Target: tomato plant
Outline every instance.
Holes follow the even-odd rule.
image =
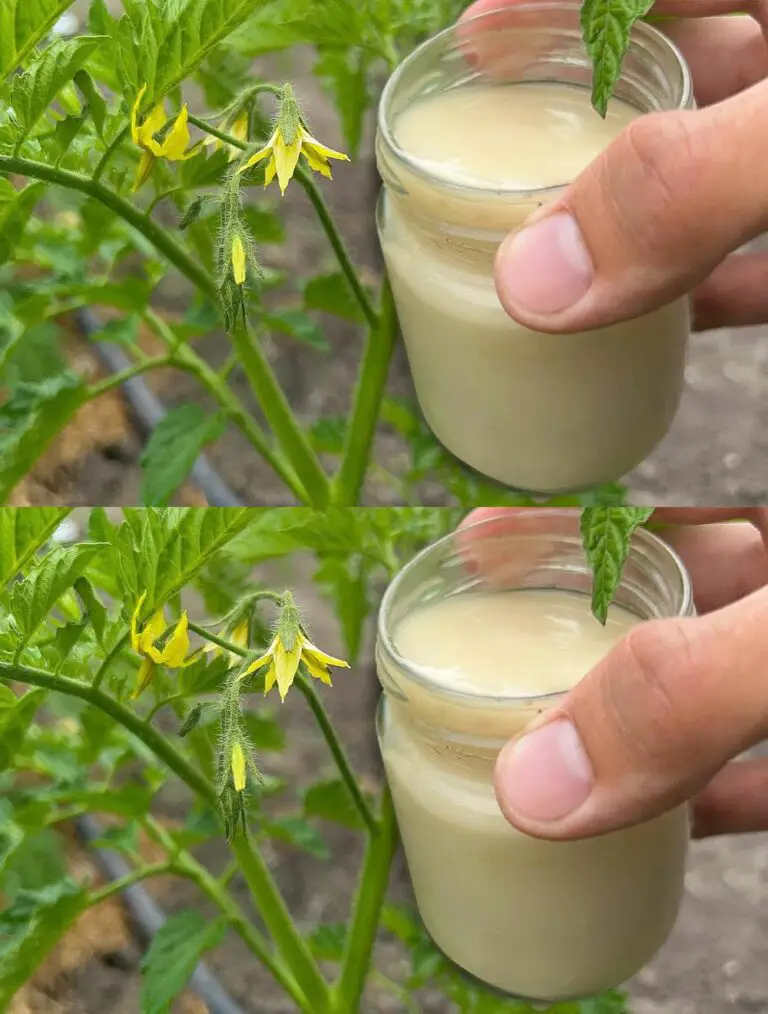
[[[192,908],[172,917],[156,936],[143,963],[142,1014],[169,1010],[202,955],[235,933],[296,1009],[309,1014],[371,1010],[369,990],[386,989],[410,1012],[418,1010],[418,991],[426,985],[446,997],[446,1009],[478,1014],[524,1014],[533,1009],[468,984],[433,948],[414,913],[386,899],[397,834],[388,789],[362,782],[326,709],[325,691],[343,695],[361,650],[363,632],[386,582],[420,547],[454,528],[460,512],[445,508],[126,509],[117,524],[100,507],[90,512],[87,537],[62,546],[53,538],[68,511],[51,508],[1,508],[0,513],[0,929],[0,1010],[4,1008],[80,914],[141,880],[168,875],[187,879],[216,914],[207,920]],[[356,831],[366,845],[349,919],[342,924],[305,926],[295,922],[265,856],[271,840],[307,851],[326,864],[333,862],[322,832],[328,821]],[[131,871],[120,880],[99,887],[69,873],[62,858],[51,860],[50,838],[67,822],[86,813],[110,820],[104,841],[127,856]],[[303,786],[282,782],[271,770],[270,752],[293,749],[274,708],[285,695],[295,695],[316,721],[334,775]],[[312,617],[298,612],[291,592],[269,587],[275,566],[309,554],[314,580],[335,608],[345,659],[334,657],[312,640]],[[375,968],[372,950],[381,933],[396,937],[408,959],[398,980]],[[619,1014],[626,1009],[623,997],[612,994],[585,1003],[554,1005],[551,1014]],[[222,877],[214,875],[197,857],[197,847],[207,841],[225,841],[232,861]],[[166,822],[157,801],[166,786],[184,787],[187,812],[184,824]],[[234,874],[244,879],[260,919],[256,924],[227,887]],[[151,862],[141,853],[140,834],[156,846]],[[617,521],[591,517],[592,544],[602,537],[595,526]],[[50,859],[34,863],[43,848]]]
[[[66,37],[53,31],[74,0],[0,0],[0,498],[3,502],[81,407],[135,377],[165,368],[183,372],[199,386],[201,398],[174,407],[154,431],[142,455],[142,503],[166,505],[186,478],[200,450],[234,429],[281,480],[288,503],[353,505],[365,496],[365,477],[373,475],[397,502],[415,502],[417,484],[427,477],[445,497],[461,504],[532,502],[468,474],[438,446],[411,405],[388,395],[386,384],[397,332],[388,284],[372,285],[355,262],[324,194],[332,166],[343,187],[344,159],[355,157],[381,81],[416,42],[451,22],[464,5],[460,0],[123,0],[122,4],[93,0],[76,8],[87,15],[85,26]],[[308,427],[297,418],[270,362],[269,342],[302,342],[316,348],[318,377],[329,367],[322,313],[358,326],[362,336],[359,370],[345,417],[318,418]],[[253,76],[261,58],[307,44],[314,46],[316,78],[337,106],[344,152],[314,136],[290,84]],[[600,71],[601,102],[612,85],[629,26],[648,6],[625,0],[584,4],[585,34]],[[69,314],[94,309],[102,316],[91,342],[119,344],[129,359],[126,369],[95,382],[66,357],[61,322]],[[286,264],[275,252],[286,237],[278,189],[290,203],[301,199],[324,235],[334,266],[304,276],[302,264]],[[409,451],[395,471],[375,459],[374,442],[380,426],[396,433]],[[231,352],[218,369],[198,349],[201,338],[220,328]],[[233,371],[247,378],[259,412],[252,411],[231,383]],[[621,490],[611,487],[568,502],[621,501]],[[170,287],[187,308],[183,316],[164,313]]]

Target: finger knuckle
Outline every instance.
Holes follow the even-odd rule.
[[[604,703],[609,719],[614,722],[627,750],[634,756],[654,764],[674,754],[680,737],[680,725],[686,713],[685,698],[690,682],[689,675],[692,671],[691,643],[686,623],[676,620],[652,621],[635,627],[624,640],[619,648],[617,678],[605,680]]]

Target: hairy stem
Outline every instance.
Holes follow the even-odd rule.
[[[243,833],[230,843],[230,848],[239,865],[266,926],[283,958],[312,1007],[313,1014],[323,1014],[328,1009],[329,987],[295,925],[273,878],[261,854],[255,850],[249,837]],[[216,789],[155,727],[146,724],[127,707],[98,688],[63,676],[55,676],[42,670],[15,664],[0,662],[0,681],[16,681],[45,688],[84,700],[101,710],[137,738],[196,794],[213,808],[219,810]]]
[[[381,310],[378,325],[370,330],[356,387],[351,415],[348,425],[341,465],[333,485],[333,502],[347,507],[358,503],[371,457],[374,439],[388,377],[389,369],[397,338],[397,318],[389,281],[385,279],[382,290]]]
[[[311,171],[299,165],[295,172],[295,177],[305,191],[317,215],[321,225],[337,258],[339,265],[351,288],[370,327],[377,327],[378,315],[358,275],[340,232],[322,195],[311,176]],[[213,126],[203,119],[190,115],[189,121],[204,131],[232,146],[244,151],[250,148],[248,144]]]
[[[345,953],[340,976],[334,987],[334,1014],[358,1014],[373,951],[389,880],[391,864],[396,850],[398,839],[397,827],[389,789],[386,785],[382,794],[381,814],[379,820],[381,832],[369,838],[355,900],[352,921],[348,931]]]

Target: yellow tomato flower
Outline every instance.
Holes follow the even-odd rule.
[[[277,174],[280,190],[283,195],[295,172],[300,156],[304,156],[310,168],[328,178],[332,178],[329,159],[349,161],[348,156],[322,144],[310,134],[302,119],[290,85],[284,85],[280,111],[274,131],[264,147],[250,156],[238,170],[240,174],[267,158],[264,186],[268,186]]]
[[[156,105],[144,120],[139,123],[139,114],[143,98],[147,88],[146,83],[139,91],[131,111],[131,135],[134,143],[142,152],[133,188],[134,191],[138,190],[147,179],[157,158],[163,158],[173,161],[187,160],[197,154],[199,145],[189,148],[191,138],[188,123],[188,110],[185,103],[165,136],[159,141],[155,136],[168,122],[163,102]]]
[[[248,138],[248,115],[244,114],[234,121],[231,126],[226,123],[223,125],[222,129],[236,139],[242,142],[246,142]],[[234,145],[228,144],[217,137],[210,135],[204,140],[204,146],[213,148],[214,152],[224,147],[230,152],[230,159],[237,157],[241,154],[241,149]]]
[[[141,656],[141,661],[134,698],[139,696],[151,682],[157,664],[162,664],[170,668],[180,668],[193,659],[187,660],[190,644],[188,629],[188,618],[185,610],[162,647],[158,647],[158,643],[170,629],[165,620],[162,609],[156,611],[148,622],[140,630],[138,626],[142,606],[146,596],[146,591],[139,599],[131,619],[131,645],[134,651]]]
[[[232,240],[231,259],[234,280],[237,285],[244,285],[246,278],[246,252],[242,239],[239,234],[235,234]]]
[[[282,701],[284,701],[297,673],[300,662],[304,662],[311,676],[328,685],[332,685],[329,670],[329,666],[349,668],[349,664],[318,649],[299,629],[292,645],[284,643],[279,630],[265,653],[250,664],[240,677],[242,679],[266,665],[268,669],[265,675],[265,695],[276,683]]]
[[[244,751],[242,746],[238,741],[232,746],[231,761],[231,768],[234,787],[236,791],[241,792],[246,788],[246,760]]]

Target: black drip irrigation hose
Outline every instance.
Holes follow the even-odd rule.
[[[141,884],[133,884],[119,894],[137,934],[146,946],[166,921],[165,915]],[[92,845],[104,832],[95,817],[84,815],[75,820],[77,835],[92,855],[103,877],[111,883],[130,873],[130,868],[122,856],[114,851]],[[133,377],[123,383],[121,388],[132,410],[137,426],[146,437],[166,414],[165,406],[140,377]],[[245,1014],[244,1010],[230,997],[204,962],[199,962],[190,980],[191,987],[206,1004],[211,1014]],[[219,507],[240,507],[244,505],[202,453],[193,467],[192,476],[205,495],[209,505]],[[94,346],[96,353],[109,373],[114,374],[130,366],[130,361],[120,349],[110,344],[97,342]],[[99,321],[89,309],[77,313],[77,323],[84,336],[89,337],[100,330]]]

